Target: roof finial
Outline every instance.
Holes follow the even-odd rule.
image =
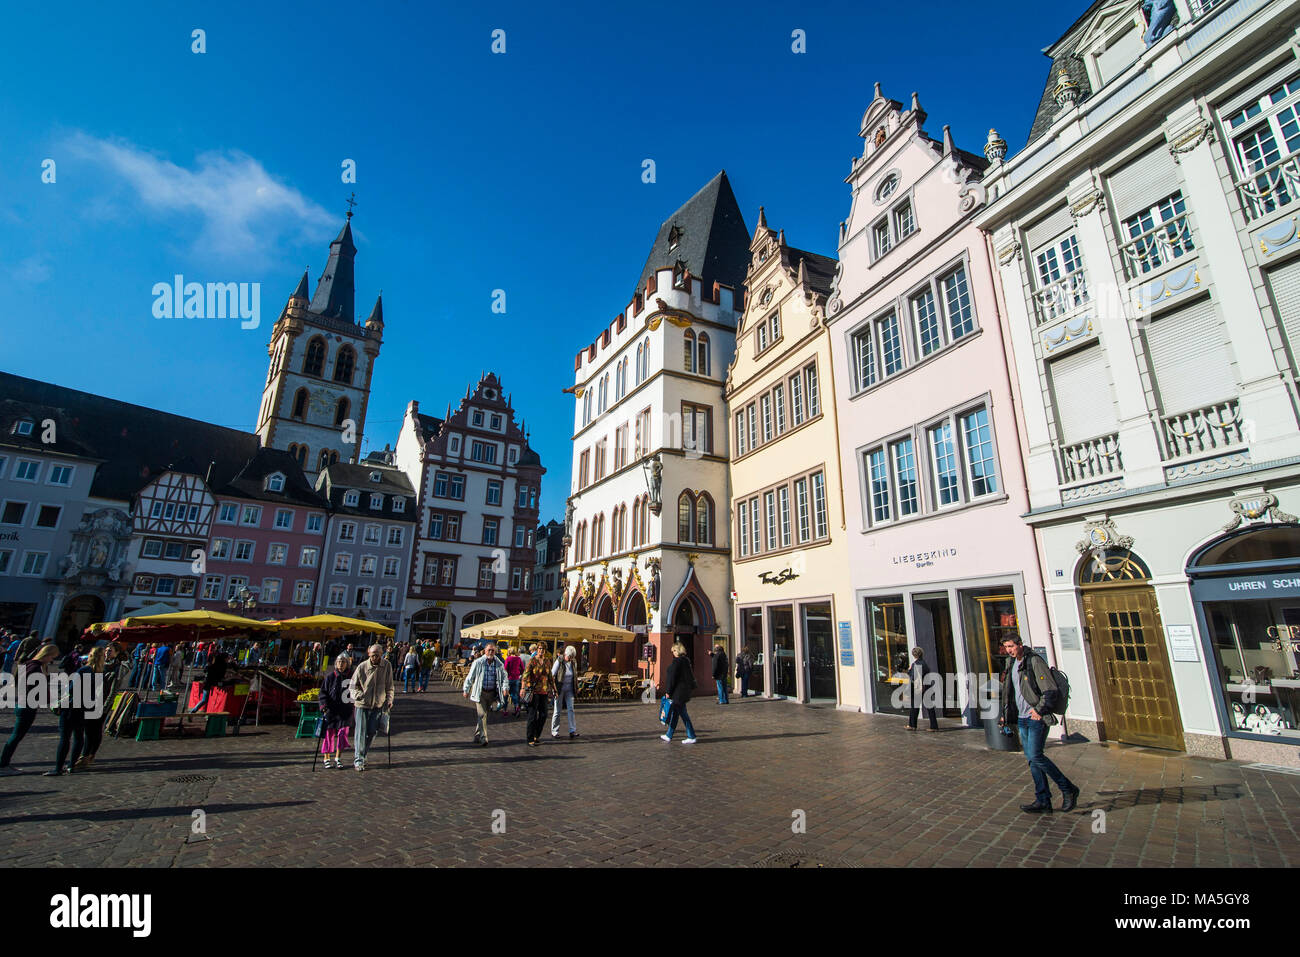
[[[883,97],[881,85],[879,81],[876,81],[874,87],[874,98],[879,99]]]
[[[760,205],[757,224],[758,228],[763,228],[767,226],[764,207]]]
[[[356,205],[355,200],[355,192],[352,193],[346,202],[349,208],[346,214],[347,219],[350,221],[353,215],[353,207]]]
[[[944,155],[947,156],[952,154],[954,150],[954,145],[949,124],[943,127],[943,141]]]
[[[912,111],[917,113],[922,112],[921,105],[919,101],[919,96],[918,92],[914,91],[911,98],[912,107]]]

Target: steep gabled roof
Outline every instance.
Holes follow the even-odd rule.
[[[1065,69],[1079,87],[1081,99],[1086,99],[1092,92],[1091,82],[1084,62],[1075,56],[1080,40],[1097,13],[1103,8],[1114,4],[1116,0],[1095,0],[1071,27],[1053,44],[1043,51],[1052,60],[1042,95],[1026,143],[1032,143],[1047,131],[1060,111],[1054,95],[1061,69]]]
[[[789,265],[797,272],[801,262],[803,263],[808,286],[812,291],[825,295],[829,295],[838,264],[836,259],[796,248],[788,247]]]
[[[0,398],[50,409],[56,420],[69,430],[68,439],[104,463],[98,466],[90,495],[126,502],[155,476],[169,470],[196,471],[206,475],[210,466],[214,488],[230,480],[259,449],[257,435],[18,376],[0,372]]]
[[[264,447],[256,450],[253,454],[229,480],[223,484],[212,483],[213,493],[218,495],[238,497],[271,502],[321,508],[327,508],[327,500],[309,485],[295,457],[285,450]],[[285,476],[284,489],[278,493],[265,487],[267,477],[278,472]]]
[[[743,285],[750,256],[750,236],[725,171],[721,171],[662,224],[645,263],[634,294],[644,291],[648,280],[657,270],[671,268],[680,260],[684,262],[691,275],[700,278],[707,294],[715,281],[739,291]]]
[[[444,424],[442,419],[421,413],[416,414],[417,437],[423,445],[436,437]]]

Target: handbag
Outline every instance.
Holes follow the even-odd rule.
[[[388,712],[382,711],[377,719],[376,725],[377,733],[387,735],[390,733],[390,721]]]
[[[660,719],[660,723],[667,723],[669,713],[671,706],[671,700],[666,696],[661,699],[659,719]]]

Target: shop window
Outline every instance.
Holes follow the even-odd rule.
[[[866,599],[866,611],[873,651],[876,694],[875,708],[879,712],[902,713],[903,709],[894,704],[894,694],[898,687],[909,683],[909,644],[902,595]]]

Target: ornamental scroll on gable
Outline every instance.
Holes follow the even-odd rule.
[[[1108,552],[1128,553],[1134,545],[1133,537],[1119,534],[1113,519],[1088,521],[1085,526],[1085,537],[1076,544],[1076,550],[1082,555],[1091,557],[1096,572],[1102,574],[1114,564],[1108,556]]]

